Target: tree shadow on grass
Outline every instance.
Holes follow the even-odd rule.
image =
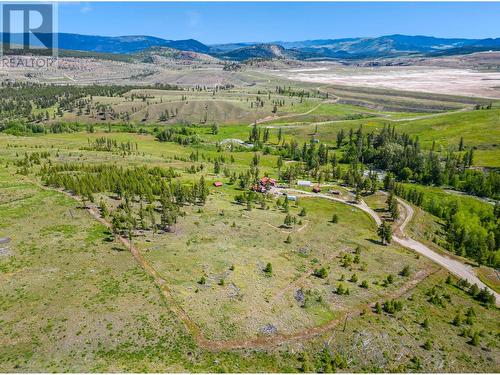
[[[381,240],[376,240],[371,238],[365,238],[365,240],[377,245],[381,245],[383,244],[379,241]]]

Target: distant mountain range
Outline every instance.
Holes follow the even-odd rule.
[[[193,39],[181,40],[168,40],[156,37],[139,35],[111,37],[63,33],[58,33],[58,48],[68,50],[121,54],[128,54],[141,51],[151,47],[167,47],[185,51],[189,51],[203,53],[208,53],[210,48],[202,43]],[[15,34],[10,34],[11,43],[18,44],[22,44],[23,38],[23,33],[17,33]],[[1,41],[4,41],[4,35],[0,34]],[[40,43],[36,44],[33,45],[41,45]]]
[[[258,58],[263,59],[281,58],[306,59],[358,59],[388,57],[415,56],[438,56],[462,54],[491,50],[500,50],[500,38],[476,39],[452,38],[439,38],[423,36],[392,35],[370,38],[362,38],[324,39],[289,42],[257,43],[240,43],[220,44],[208,46],[194,39],[180,40],[170,40],[144,35],[111,37],[85,35],[65,33],[58,33],[59,48],[67,50],[119,54],[134,54],[152,47],[166,47],[182,51],[187,51],[205,54],[225,60],[241,61]],[[24,34],[11,34],[11,42],[20,44]],[[2,41],[4,36],[0,34]]]

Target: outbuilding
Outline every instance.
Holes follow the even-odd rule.
[[[298,180],[297,183],[298,186],[311,186],[311,181],[305,180]]]
[[[224,184],[223,183],[219,181],[215,181],[213,185],[216,187],[220,187]]]

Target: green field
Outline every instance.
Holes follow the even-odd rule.
[[[442,283],[446,273],[441,272],[427,279],[415,289],[402,297],[405,309],[395,316],[374,314],[368,307],[365,314],[351,317],[343,329],[337,328],[321,337],[308,342],[307,347],[291,342],[280,348],[258,353],[252,351],[214,352],[199,348],[159,294],[152,281],[135,262],[123,245],[108,241],[107,230],[88,216],[75,201],[58,193],[42,190],[27,179],[12,174],[4,169],[2,173],[2,235],[7,235],[13,240],[9,245],[13,255],[1,260],[2,294],[8,298],[2,299],[2,370],[47,371],[299,371],[305,359],[301,353],[307,352],[308,367],[320,371],[325,367],[322,340],[336,334],[330,350],[351,363],[347,368],[357,371],[391,370],[408,371],[416,368],[415,357],[420,358],[421,370],[432,371],[444,366],[451,371],[466,371],[472,363],[475,369],[491,370],[499,366],[493,354],[498,350],[494,334],[497,311],[483,308],[458,289],[444,285],[441,292],[452,295],[452,302],[439,307],[427,302],[426,292],[434,285]],[[230,261],[214,262],[207,276],[209,283],[202,287],[190,309],[202,311],[208,308],[201,303],[205,298],[218,296],[234,282],[243,287],[255,282],[262,283],[261,292],[274,291],[258,268],[245,266],[245,259],[256,261],[250,254],[241,257],[235,252]],[[362,259],[369,264],[367,271],[358,273],[363,279],[374,280],[381,279],[386,271],[396,270],[406,261],[412,265],[412,272],[427,263],[409,256],[409,252],[391,250],[370,244],[362,252]],[[189,286],[193,286],[201,272],[174,271],[166,265],[180,262],[183,252],[174,255],[168,245],[144,253],[162,268],[162,274],[181,292],[183,277]],[[473,306],[476,314],[472,328],[481,332],[481,347],[489,349],[479,351],[460,335],[461,329],[450,324],[450,317],[460,310],[464,315],[468,306]],[[347,307],[375,293],[380,297],[396,286],[385,289],[374,285],[366,292],[346,281],[351,290],[350,296],[332,296],[333,300]],[[306,262],[307,258],[294,255],[289,261],[286,257],[267,253],[260,256],[263,262],[272,260],[276,273],[271,282],[285,282],[286,276],[278,277],[295,262]],[[342,214],[338,229],[349,228],[344,221],[360,220],[368,231],[372,224],[363,214],[350,212],[344,206],[320,207],[320,212],[332,209]],[[313,325],[333,317],[323,306],[314,304],[296,312],[310,317]],[[335,286],[340,273],[351,275],[334,261],[324,262],[332,268],[331,284]],[[202,315],[207,324],[228,336],[232,331],[226,325]],[[236,265],[233,274],[226,277],[226,286],[217,285],[217,281],[229,263]],[[319,291],[329,287],[309,275],[303,283]],[[439,355],[431,357],[421,346],[430,338]],[[301,235],[296,234],[292,245],[277,244],[286,251],[287,247],[298,249]],[[370,353],[357,346],[363,340],[370,340]],[[380,262],[391,257],[393,252],[394,264],[377,263],[379,267],[371,267],[372,262]],[[424,329],[420,325],[426,317],[430,317],[430,330]],[[303,200],[300,204],[313,210],[315,202]],[[373,353],[383,349],[387,354],[383,360]],[[179,226],[179,233],[191,219],[190,215]],[[220,216],[216,215],[217,226],[224,226]],[[260,250],[248,245],[248,253]],[[340,306],[334,305],[330,309],[339,313]],[[217,273],[215,267],[220,264],[223,270]],[[248,279],[242,272],[256,275]],[[346,353],[345,347],[358,348]],[[270,319],[274,316],[271,309],[267,314]],[[250,215],[258,215],[260,210],[256,209]],[[293,316],[291,311],[286,311],[287,316]],[[240,331],[245,325],[236,325]],[[215,201],[221,199],[217,193]]]
[[[37,116],[49,111],[48,118],[29,122],[24,113],[5,120],[0,136],[0,372],[419,372],[499,372],[499,308],[481,300],[434,262],[396,243],[381,244],[373,218],[349,202],[362,199],[389,222],[383,176],[370,178],[371,165],[345,160],[356,146],[354,138],[337,147],[338,130],[363,129],[363,137],[381,136],[385,125],[410,138],[418,136],[423,156],[434,146],[444,170],[446,151],[457,151],[462,136],[465,150],[475,149],[473,164],[456,167],[458,172],[492,173],[498,166],[500,109],[473,109],[476,99],[379,92],[299,84],[282,93],[270,83],[245,88],[164,90],[153,88],[123,89],[122,94],[77,97],[67,110],[58,100],[30,114]],[[420,191],[441,204],[454,205],[479,216],[495,242],[495,180],[489,186],[488,199],[450,191],[447,186],[417,185],[411,176],[397,182]],[[440,253],[476,265],[469,254],[451,254],[444,219],[414,206],[416,211],[405,233]],[[481,280],[498,291],[497,273],[489,257],[476,271]],[[223,140],[234,139],[249,143],[254,121],[262,134],[269,127],[269,139],[233,148]],[[269,188],[268,195],[252,190],[264,175],[276,179],[279,187]],[[312,187],[297,187],[299,179],[311,180],[324,196],[311,194]],[[284,145],[295,141],[301,153],[290,158]],[[284,187],[296,188],[297,200],[285,200]],[[320,147],[329,151],[324,164],[316,163]],[[393,220],[394,236],[403,219]],[[334,152],[339,175],[334,177]],[[173,139],[161,139],[162,130]]]

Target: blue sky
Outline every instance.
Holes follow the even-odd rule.
[[[84,34],[116,36],[121,35],[149,35],[172,39],[182,39],[193,38],[207,44],[252,41],[293,41],[309,39],[334,38],[365,36],[378,36],[391,34],[428,35],[442,37],[458,37],[477,38],[500,37],[500,3],[395,3],[391,2],[379,3],[213,3],[138,3],[130,2],[116,3],[82,2],[82,3],[59,3],[59,31]]]

